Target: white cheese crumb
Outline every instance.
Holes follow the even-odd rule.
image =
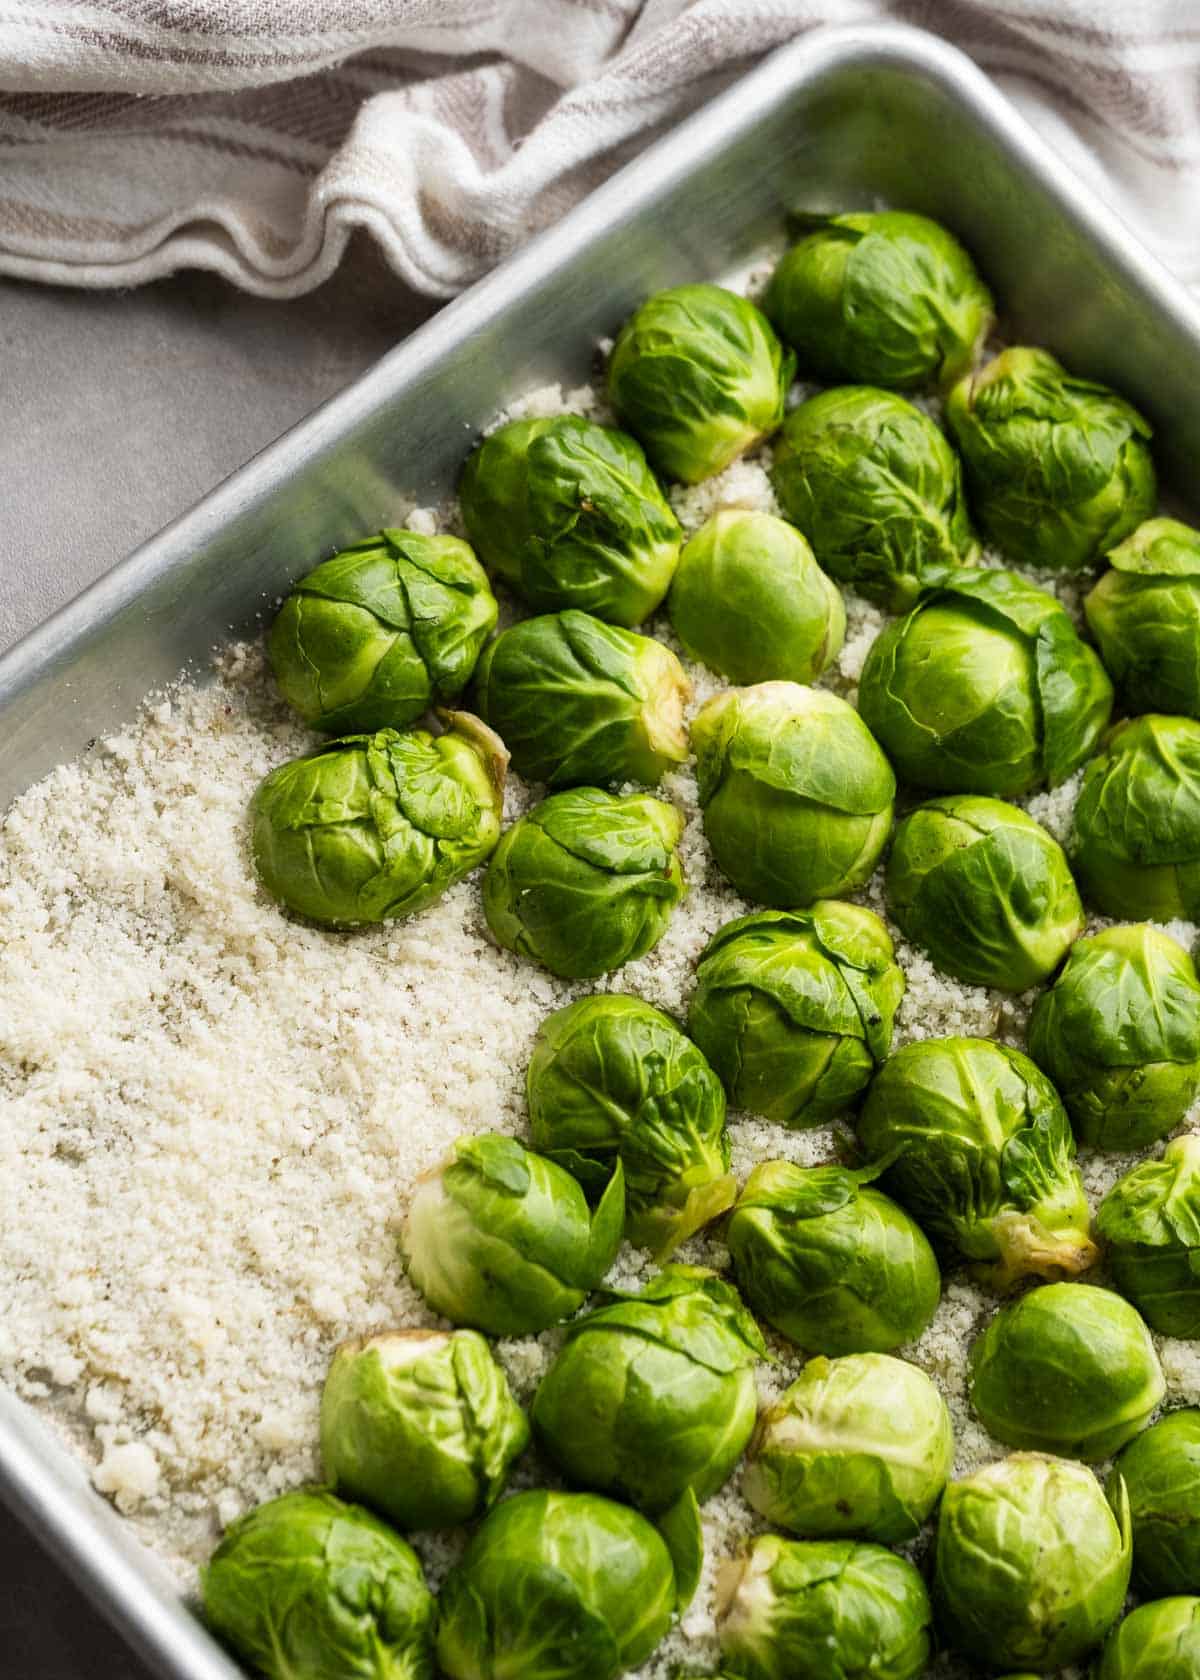
[[[128,1442],[123,1444],[110,1446],[93,1472],[93,1482],[99,1491],[113,1496],[119,1508],[128,1510],[150,1498],[159,1490],[160,1468],[154,1453],[142,1442]]]

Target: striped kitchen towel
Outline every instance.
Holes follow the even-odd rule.
[[[1105,195],[1187,281],[1200,284],[1200,0],[0,0],[0,273],[84,286],[129,286],[189,265],[218,271],[252,292],[284,297],[313,288],[334,269],[355,227],[369,229],[403,279],[424,292],[447,296],[469,284],[536,229],[551,222],[662,128],[723,87],[767,51],[816,26],[890,18],[919,24],[958,44],[998,80],[1068,161]]]

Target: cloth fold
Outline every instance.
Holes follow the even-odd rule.
[[[0,273],[81,286],[135,285],[188,265],[214,270],[254,293],[286,297],[312,289],[334,270],[355,227],[368,229],[402,279],[422,292],[448,296],[472,282],[536,230],[549,224],[657,133],[724,87],[774,47],[819,26],[889,19],[921,25],[959,45],[999,82],[1055,147],[1189,283],[1200,283],[1200,3],[1196,0],[107,0],[0,0]]]

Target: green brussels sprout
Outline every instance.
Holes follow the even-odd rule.
[[[1200,1581],[1200,1409],[1190,1408],[1172,1412],[1133,1439],[1119,1455],[1110,1483],[1110,1498],[1119,1481],[1123,1481],[1129,1497],[1133,1536],[1133,1570],[1135,1587],[1143,1596],[1153,1598],[1186,1592]]]
[[[718,1627],[723,1665],[739,1680],[799,1680],[803,1676],[852,1680],[915,1680],[924,1673],[931,1649],[929,1597],[919,1574],[910,1562],[877,1545],[852,1541],[795,1541],[768,1534],[759,1536],[725,1580],[727,1599]]]
[[[489,1133],[458,1140],[448,1161],[418,1181],[411,1200],[403,1236],[409,1278],[433,1309],[453,1322],[504,1337],[534,1334],[573,1315],[611,1267],[621,1240],[624,1217],[624,1177],[619,1159],[592,1214],[578,1181],[562,1167],[527,1150],[514,1139]]]
[[[667,1266],[637,1295],[622,1294],[568,1326],[565,1344],[538,1387],[531,1414],[537,1443],[571,1482],[609,1494],[651,1514],[665,1510],[690,1489],[699,1502],[711,1497],[727,1480],[754,1431],[757,1403],[754,1365],[768,1351],[757,1326],[732,1287],[703,1267]]]
[[[783,512],[806,536],[820,566],[833,577],[894,612],[911,606],[928,578],[978,558],[979,549],[967,508],[958,459],[938,426],[911,403],[891,393],[866,386],[848,386],[825,391],[802,403],[789,414],[775,448],[772,483]]]
[[[213,1632],[243,1661],[271,1680],[433,1680],[434,1599],[426,1587],[418,1557],[406,1542],[366,1510],[342,1501],[326,1490],[293,1491],[262,1505],[231,1525],[201,1576],[204,1615]]]
[[[1200,532],[1175,520],[1159,517],[1147,521],[1106,556],[1111,566],[1083,601],[1087,623],[1128,712],[1161,712],[1200,718]]]
[[[728,1223],[727,1240],[741,1290],[757,1314],[799,1346],[823,1354],[886,1352],[918,1337],[932,1320],[940,1299],[940,1273],[930,1245],[918,1226],[897,1205],[869,1185],[875,1170],[854,1172],[837,1166],[803,1168],[779,1159],[758,1164],[751,1173]]]
[[[980,1419],[995,1438],[1011,1446],[1096,1462],[1109,1457],[1145,1426],[1165,1395],[1165,1382],[1149,1330],[1135,1309],[1111,1290],[1072,1282],[1043,1285],[1000,1309],[971,1347],[969,1359],[971,1401]]]
[[[670,1550],[662,1535],[638,1512],[597,1495],[534,1491],[504,1500],[480,1525],[438,1596],[437,1658],[440,1671],[451,1680],[608,1680],[644,1662],[668,1630],[677,1601],[677,1583]]]
[[[890,1048],[893,1019],[905,987],[884,922],[868,909],[836,900],[825,900],[804,911],[764,911],[737,918],[718,930],[700,958],[688,1021],[689,1031],[722,1079],[733,1105],[788,1126],[815,1127],[843,1110],[863,1090]]]
[[[887,626],[873,643],[862,671],[858,702],[863,719],[884,748],[902,781],[929,790],[1014,796],[1044,781],[1053,786],[1067,779],[1092,752],[1112,712],[1112,686],[1094,651],[1080,640],[1068,614],[1057,599],[1011,572],[964,567],[927,592],[907,616]]]
[[[1108,736],[1099,755],[1087,767],[1074,815],[1073,864],[1086,900],[1104,914],[1160,921],[1200,919],[1200,721],[1151,714],[1117,724]]]
[[[535,961],[562,978],[576,979],[600,976],[648,952],[662,938],[672,911],[684,896],[685,885],[676,848],[684,820],[673,806],[646,795],[614,795],[595,788],[578,788],[551,795],[506,830],[491,859],[483,884],[483,906],[490,931],[500,945]]]
[[[446,1528],[468,1522],[490,1508],[502,1492],[513,1463],[529,1443],[529,1426],[484,1338],[471,1330],[448,1332],[416,1329],[385,1332],[343,1343],[335,1352],[324,1385],[320,1416],[321,1455],[326,1476],[339,1494],[365,1504],[402,1529]]]
[[[1080,1464],[1024,1452],[998,1461],[946,1487],[937,1530],[933,1596],[939,1630],[947,1643],[988,1668],[1025,1663],[1041,1674],[1076,1662],[1101,1640],[1120,1614],[1128,1588],[1131,1554],[1128,1507],[1121,1489],[1112,1508],[1092,1472]]]
[[[689,655],[738,684],[781,678],[806,683],[817,679],[836,658],[843,645],[846,619],[841,592],[817,565],[807,542],[793,526],[767,513],[725,507],[717,512],[685,543],[667,601],[676,635]]]
[[[505,631],[485,650],[478,669],[475,692],[480,715],[503,737],[516,772],[554,787],[630,780],[651,784],[689,755],[682,710],[692,688],[676,656],[660,642],[576,611],[528,619]]]
[[[484,572],[467,543],[455,537],[386,529],[336,554],[295,583],[268,633],[267,649],[281,694],[312,727],[337,734],[404,726],[436,702],[448,700],[467,684],[485,642],[497,622],[497,605]]]
[[[932,1381],[919,1368],[884,1354],[869,1353],[836,1359],[815,1358],[806,1364],[800,1376],[759,1419],[742,1484],[745,1498],[768,1522],[811,1538],[856,1536],[891,1545],[914,1538],[933,1509],[953,1468],[954,1441],[948,1407]]]
[[[1102,1202],[1097,1217],[1097,1230],[1108,1246],[1108,1261],[1115,1284],[1138,1308],[1146,1320],[1159,1334],[1189,1339],[1200,1338],[1200,1136],[1193,1134],[1170,1141],[1160,1159],[1141,1163],[1119,1180]]]
[[[937,968],[961,981],[1019,993],[1049,978],[1086,924],[1082,905],[1063,850],[1041,825],[1019,808],[1001,800],[966,794],[946,796],[920,805],[898,824],[886,872],[887,909],[906,936],[928,953]]]
[[[785,401],[795,370],[795,356],[781,345],[767,318],[751,302],[719,286],[701,283],[655,292],[623,326],[613,347],[608,370],[608,394],[619,417],[640,440],[656,469],[671,477],[693,484],[717,473],[776,429],[782,421]]]
[[[1081,1143],[1100,1149],[1131,1151],[1145,1147],[1175,1129],[1200,1091],[1200,986],[1192,960],[1177,942],[1151,925],[1117,926],[1076,942],[1054,986],[1036,1001],[1028,1025],[1029,1053],[1057,1087]]]
[[[853,708],[832,693],[788,682],[770,682],[719,694],[702,706],[691,727],[705,831],[718,866],[746,898],[787,909],[850,891],[868,880],[891,829],[895,780],[887,760]]]
[[[858,1122],[859,1141],[871,1157],[887,1164],[881,1181],[937,1243],[975,1263],[976,1276],[1002,1290],[1030,1273],[1053,1279],[1085,1272],[1099,1256],[1089,1235],[1090,1213],[1075,1161],[1075,1145],[1067,1116],[1052,1086],[1026,1055],[987,1039],[950,1037],[909,1043],[888,1060],[872,1082]]]
[[[631,628],[652,613],[666,595],[678,557],[683,532],[638,444],[623,432],[570,415],[508,422],[482,441],[467,462],[459,487],[460,507],[469,538],[484,563],[538,612],[575,608]]]
[[[626,1190],[626,1236],[661,1257],[731,1206],[737,1189],[730,1171],[730,1142],[725,1126],[726,1102],[721,1083],[701,1052],[668,1016],[636,996],[600,993],[577,1001],[548,1015],[538,1031],[525,1082],[534,1147],[575,1175],[587,1190],[597,1194],[617,1164],[623,1167]]]
[[[1009,348],[976,373],[968,373],[948,395],[945,420],[963,459],[971,506],[986,537],[1016,561],[1029,566],[1077,571],[1092,567],[1155,510],[1157,480],[1147,441],[1153,433],[1143,416],[1105,385],[1069,376],[1053,356],[1041,349]]]
[[[500,837],[507,755],[500,740],[477,719],[460,712],[447,714],[445,733],[379,731],[335,740],[278,767],[261,782],[251,803],[251,848],[258,877],[269,893],[293,911],[323,924],[342,927],[408,916],[432,904],[494,850]]]
[[[858,381],[899,388],[952,383],[969,369],[994,317],[992,300],[964,248],[946,229],[924,216],[898,211],[805,216],[796,217],[804,234],[776,266],[763,306],[784,339],[798,351],[804,373],[827,382]]]
[[[1200,1680],[1200,1596],[1176,1596],[1140,1606],[1127,1615],[1108,1639],[1095,1670],[1096,1680]]]

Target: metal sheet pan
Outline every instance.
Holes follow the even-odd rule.
[[[434,502],[449,495],[475,429],[520,391],[554,380],[576,385],[589,377],[593,340],[612,331],[638,299],[658,286],[727,273],[778,232],[786,209],[867,207],[881,200],[942,218],[965,239],[1004,306],[1006,333],[1048,345],[1078,371],[1113,382],[1159,425],[1158,455],[1166,480],[1186,501],[1200,440],[1200,310],[1114,216],[1062,166],[989,81],[953,48],[906,27],[871,27],[822,32],[785,49],[675,131],[538,239],[0,660],[0,808],[41,775],[132,714],[141,699],[234,632],[245,632],[290,579],[338,544],[389,521],[407,495]],[[27,1408],[0,1390],[0,1499],[34,1531],[157,1671],[170,1680],[234,1680],[236,1672],[68,1455]],[[187,414],[180,414],[178,447],[186,447]]]

